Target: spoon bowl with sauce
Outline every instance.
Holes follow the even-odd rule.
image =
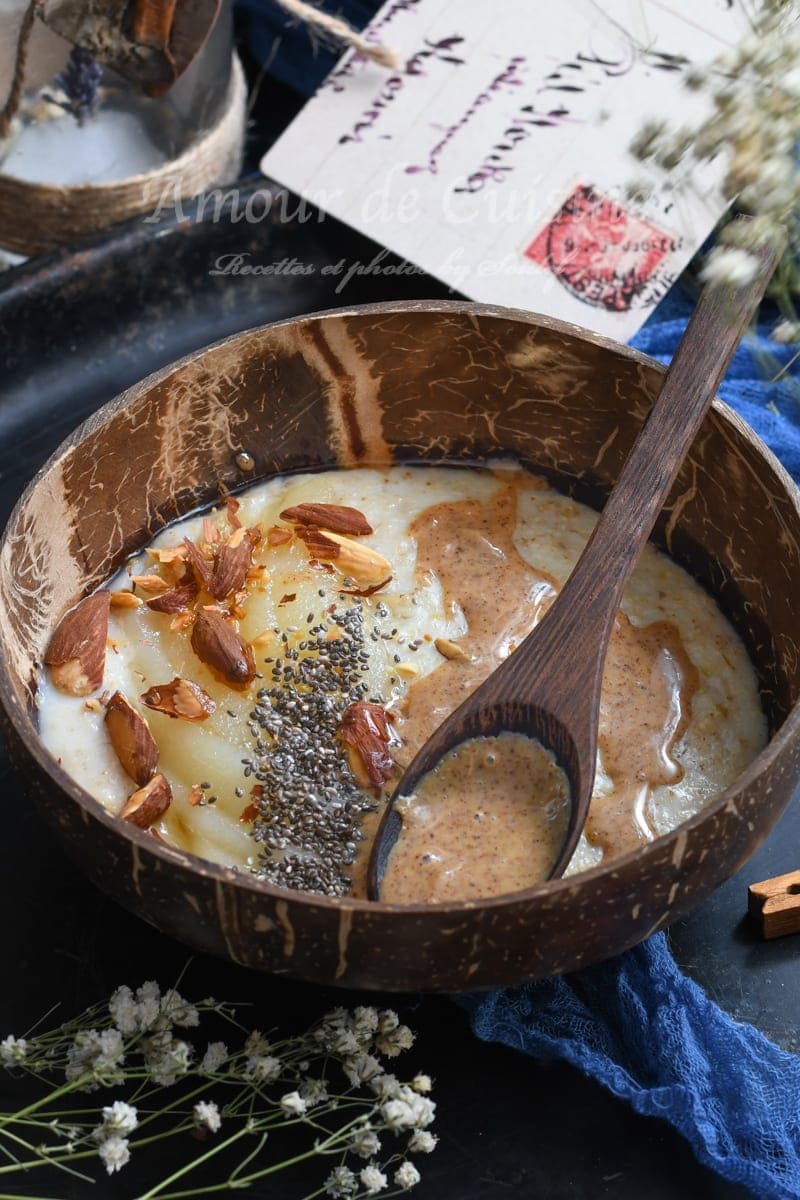
[[[422,899],[407,893],[402,859],[408,855],[406,827],[421,824],[416,811],[441,806],[428,856],[441,879],[428,898],[435,901],[519,890],[564,874],[587,820],[595,777],[600,699],[605,660],[622,593],[778,260],[775,250],[763,250],[757,276],[745,286],[725,291],[706,289],[699,300],[656,399],[589,540],[570,577],[543,619],[470,696],[438,727],[407,768],[389,800],[372,847],[367,877],[369,898],[409,902]],[[474,891],[470,879],[492,850],[482,837],[472,838],[474,854],[462,828],[478,800],[500,821],[516,809],[528,815],[525,843],[531,853],[526,869],[499,879],[500,891]],[[487,754],[492,760],[492,783],[487,793],[486,763]],[[450,856],[460,863],[454,874],[445,864]],[[442,838],[452,848],[443,855],[436,841]]]

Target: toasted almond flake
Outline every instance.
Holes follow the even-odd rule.
[[[191,581],[180,585],[146,602],[151,610],[163,613],[175,613],[188,609],[195,600],[199,590],[196,580],[192,577]]]
[[[212,576],[207,586],[210,593],[216,600],[222,600],[241,589],[245,584],[247,573],[252,565],[253,554],[260,538],[260,532],[254,528],[248,529],[240,528],[230,541],[236,541],[235,545],[229,543],[220,547],[217,551]]]
[[[118,591],[111,594],[110,605],[115,608],[128,609],[134,609],[142,606],[143,601],[131,591]]]
[[[293,602],[296,598],[296,593],[292,592],[293,593],[284,593],[279,602],[279,606],[289,603]]]
[[[267,567],[262,565],[255,565],[248,570],[246,577],[248,581],[264,584],[268,583],[270,579],[270,573]]]
[[[361,536],[373,533],[373,529],[362,512],[352,507],[333,504],[307,502],[285,509],[279,514],[281,519],[304,526],[310,526],[343,534]]]
[[[270,644],[275,640],[276,636],[273,630],[267,630],[253,638],[251,644],[255,646],[262,647]]]
[[[162,564],[169,564],[186,559],[187,553],[185,546],[181,544],[176,546],[156,549],[150,548],[146,549],[148,554]]]
[[[434,644],[437,651],[444,657],[449,660],[457,660],[468,661],[469,657],[465,650],[458,644],[446,638],[436,638]]]
[[[394,669],[398,674],[404,677],[410,678],[418,676],[421,672],[420,668],[414,663],[409,661],[406,661],[395,664]]]
[[[242,526],[237,514],[242,505],[233,497],[229,495],[226,499],[226,506],[228,523],[232,529],[237,530]]]
[[[193,786],[190,790],[187,796],[187,803],[192,806],[196,806],[199,805],[203,797],[203,789],[199,784]]]
[[[377,584],[387,580],[392,573],[391,564],[381,555],[370,547],[333,532],[324,532],[318,529],[298,527],[298,535],[305,543],[311,556],[322,561],[330,561],[346,578],[350,578],[363,585]]]
[[[342,714],[341,737],[349,752],[349,762],[357,781],[362,786],[379,787],[391,774],[393,762],[389,749],[392,735],[388,713],[379,705],[364,701],[356,701],[348,706]]]
[[[160,576],[149,574],[131,575],[131,583],[145,591],[155,593],[163,593],[171,588],[169,581]]]
[[[52,636],[43,660],[48,665],[53,685],[60,690],[76,696],[88,695],[102,686],[108,637],[108,619],[111,593],[104,589],[87,597],[63,617]]]
[[[170,630],[177,632],[183,631],[194,623],[195,615],[192,611],[186,611],[176,615],[170,623]]]
[[[232,549],[236,549],[242,542],[247,532],[244,526],[238,524],[227,541],[227,546]]]
[[[212,547],[218,543],[221,536],[219,531],[210,518],[206,517],[203,520],[203,541],[207,547]]]
[[[105,720],[106,728],[120,763],[129,776],[142,787],[154,773],[158,762],[159,750],[146,721],[141,715],[118,690],[109,700]]]
[[[147,829],[165,813],[171,803],[172,797],[170,785],[163,775],[157,773],[129,797],[120,813],[122,819],[142,829]]]
[[[98,698],[91,698],[85,702],[84,709],[88,711],[98,713],[103,711],[103,706]]]
[[[194,572],[196,579],[200,586],[207,590],[209,586],[211,578],[211,566],[198,547],[191,539],[185,538],[183,545],[185,546],[188,560]]]
[[[281,528],[277,526],[272,526],[267,530],[266,539],[268,545],[272,547],[280,546],[289,542],[293,539],[293,533],[289,530]]]
[[[251,802],[244,807],[239,817],[239,821],[243,823],[252,823],[259,817],[259,808],[256,802]]]
[[[178,676],[166,684],[153,685],[140,698],[147,707],[174,719],[177,718],[196,723],[204,721],[214,713],[217,705],[204,689],[192,681]]]

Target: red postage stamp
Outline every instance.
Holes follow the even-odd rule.
[[[575,188],[548,223],[524,250],[524,257],[550,271],[569,292],[586,304],[616,312],[626,312],[635,307],[655,305],[673,281],[672,273],[666,270],[668,256],[680,247],[682,240],[629,212],[588,184]]]

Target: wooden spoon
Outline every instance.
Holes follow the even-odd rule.
[[[398,799],[413,794],[420,782],[452,748],[470,739],[510,732],[526,734],[554,753],[570,784],[570,810],[566,838],[548,878],[561,876],[572,856],[587,817],[595,776],[600,694],[606,654],[622,592],[777,262],[778,253],[763,252],[758,277],[746,286],[725,292],[704,290],[673,359],[661,388],[579,561],[547,614],[506,660],[439,726],[412,761],[389,800],[371,852],[368,874],[368,896],[378,899],[389,856],[402,830],[402,817],[396,806]]]

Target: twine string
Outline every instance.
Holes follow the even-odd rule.
[[[23,16],[18,36],[12,82],[6,101],[0,113],[0,140],[7,138],[12,122],[18,111],[23,96],[25,70],[27,63],[28,50],[35,19],[42,7],[43,0],[31,0]]]
[[[400,64],[397,53],[385,45],[368,41],[364,36],[343,19],[326,12],[305,0],[276,0],[277,4],[286,11],[314,28],[328,33],[338,41],[356,50],[366,58],[388,69],[394,69]]]

